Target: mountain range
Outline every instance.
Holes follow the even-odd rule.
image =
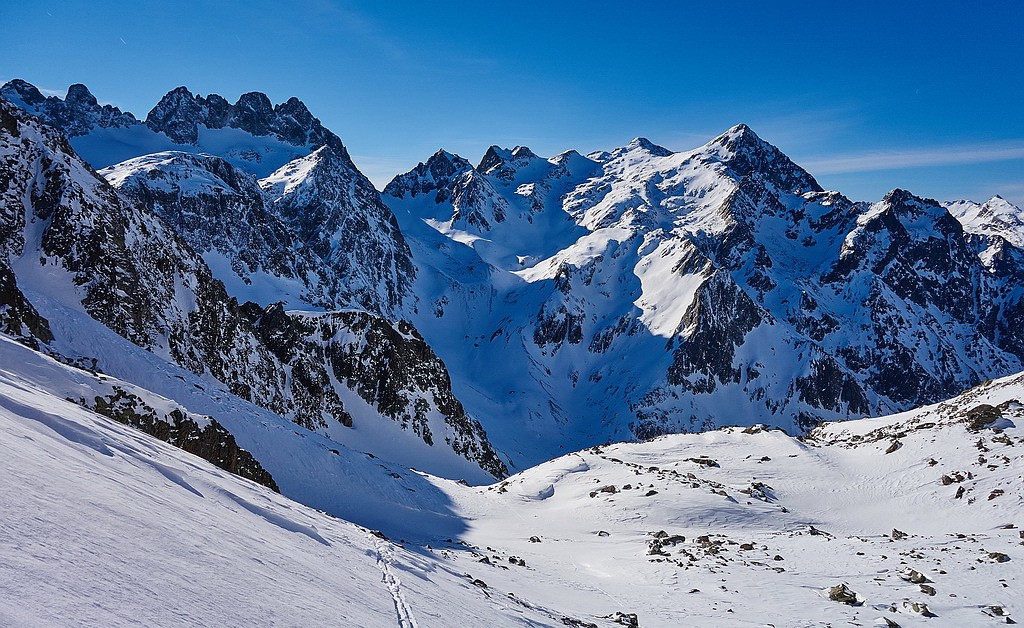
[[[940,203],[896,189],[876,203],[856,202],[821,188],[814,177],[742,124],[692,151],[674,152],[640,138],[612,151],[541,158],[525,147],[488,149],[478,165],[442,149],[377,192],[352,161],[342,142],[294,98],[274,106],[263,93],[245,93],[233,105],[219,95],[199,96],[182,87],[169,92],[144,119],[102,104],[81,84],[61,100],[17,79],[2,86],[8,128],[31,128],[36,156],[8,154],[5,170],[23,203],[10,202],[4,244],[18,284],[80,309],[126,338],[196,373],[208,374],[253,402],[341,440],[361,423],[397,422],[413,448],[434,450],[435,435],[492,476],[541,462],[556,454],[614,440],[646,439],[660,434],[764,423],[798,434],[825,420],[842,420],[903,410],[948,398],[982,381],[1020,371],[1024,350],[1022,291],[1024,223],[1020,209],[997,197],[983,204]],[[35,285],[45,258],[67,271],[75,290]],[[88,350],[64,352],[60,338],[48,342],[52,351],[92,360]],[[78,230],[99,220],[114,221],[91,234]]]
[[[813,176],[742,123],[692,150],[675,152],[641,138],[607,151],[539,156],[526,147],[490,147],[477,164],[442,149],[377,191],[342,144],[296,97],[277,105],[257,91],[230,101],[179,87],[167,93],[143,119],[98,100],[84,85],[72,85],[65,97],[47,96],[22,79],[0,86],[0,339],[7,366],[0,370],[8,423],[42,422],[75,446],[45,445],[54,457],[118,451],[200,498],[209,490],[308,541],[365,545],[340,527],[324,541],[320,514],[281,515],[285,498],[400,538],[422,544],[501,540],[515,555],[473,547],[474,560],[518,562],[532,548],[508,536],[516,526],[501,509],[528,512],[553,534],[627,534],[628,510],[664,491],[665,468],[683,465],[672,477],[708,494],[758,502],[722,517],[766,541],[819,520],[845,530],[844,550],[869,528],[855,513],[862,501],[839,500],[830,519],[791,489],[815,475],[813,462],[773,471],[793,497],[780,502],[747,459],[817,456],[823,465],[849,465],[866,478],[871,464],[898,459],[891,500],[927,467],[1003,496],[1021,462],[995,438],[978,440],[982,458],[997,445],[1003,457],[968,473],[963,445],[982,428],[1015,442],[1024,346],[1024,211],[1001,198],[938,202],[897,188],[873,203],[822,189]],[[631,609],[556,611],[556,600],[521,604],[511,592],[498,613],[521,612],[526,623],[589,626],[594,619],[631,626]],[[137,430],[263,486],[238,498],[233,477],[180,469],[184,455],[157,448],[174,469],[150,461]],[[416,625],[391,568],[395,549],[371,541],[402,626]],[[584,512],[620,531],[560,528],[557,512]],[[653,510],[658,526],[697,529],[699,516],[667,512],[684,498]],[[1013,494],[973,521],[977,533],[1022,502]],[[719,477],[710,451],[723,453],[744,477]],[[652,529],[650,562],[675,554]],[[921,524],[917,516],[874,513],[887,525]],[[632,491],[626,511],[603,509],[622,490]],[[802,512],[766,527],[784,501]],[[89,462],[81,468],[110,482],[111,468]],[[492,496],[512,491],[519,502],[502,506]],[[979,424],[980,397],[995,399]],[[939,551],[939,532],[931,531],[927,551]],[[701,540],[701,559],[719,552]],[[549,567],[545,578],[569,577]],[[474,605],[466,617],[488,615]]]

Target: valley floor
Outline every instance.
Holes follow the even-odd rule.
[[[70,386],[88,387],[90,376],[5,341],[0,366],[0,578],[0,624],[10,626],[105,625],[587,626],[631,625],[633,613],[640,626],[984,626],[1010,623],[1024,616],[1024,407],[1024,375],[991,382],[946,403],[894,416],[824,426],[804,440],[757,428],[735,428],[590,449],[552,460],[492,486],[474,487],[366,460],[365,454],[341,450],[337,463],[361,474],[374,514],[363,513],[357,500],[340,500],[331,514],[309,508],[66,400]],[[382,528],[376,533],[349,520]],[[990,404],[988,414],[970,411]]]

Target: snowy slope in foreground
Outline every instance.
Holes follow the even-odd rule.
[[[355,525],[300,505],[255,484],[219,470],[204,461],[57,397],[9,369],[23,365],[4,361],[0,367],[0,502],[5,510],[0,522],[0,626],[103,626],[348,625],[352,626],[483,625],[490,623],[534,625],[554,623],[555,613],[523,606],[507,597],[488,596],[466,576],[438,562],[388,542]],[[62,367],[35,363],[35,377],[59,376]],[[76,385],[89,386],[85,374]],[[49,383],[70,386],[68,379]]]
[[[0,369],[0,498],[6,509],[0,525],[0,588],[8,593],[0,607],[0,625],[232,624],[411,626],[490,625],[613,626],[635,612],[641,626],[764,626],[887,625],[990,626],[1024,615],[1020,594],[1024,577],[1022,475],[1024,471],[1024,374],[986,384],[945,403],[889,417],[825,425],[801,441],[775,431],[736,428],[595,448],[558,458],[488,487],[471,487],[390,467],[341,451],[345,482],[359,476],[364,499],[400,501],[409,488],[409,503],[392,512],[392,536],[418,541],[399,548],[339,519],[311,510],[61,399],[74,372],[6,342]],[[427,509],[443,502],[458,525],[431,524]],[[829,588],[844,584],[856,595],[857,606],[829,600]],[[359,504],[338,502],[335,515],[358,517]],[[267,466],[286,487],[285,473],[268,460]]]

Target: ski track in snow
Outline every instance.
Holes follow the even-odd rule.
[[[375,538],[371,540],[376,548],[376,555],[377,565],[382,574],[382,581],[385,585],[393,601],[398,621],[398,628],[418,628],[412,609],[402,592],[401,581],[394,573],[392,566],[394,558],[393,553],[387,542]]]

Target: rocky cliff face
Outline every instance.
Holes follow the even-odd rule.
[[[98,413],[139,430],[206,460],[220,468],[268,487],[277,492],[281,492],[273,478],[249,452],[239,447],[230,433],[213,418],[196,416],[181,408],[175,408],[163,416],[137,395],[117,386],[113,386],[111,393],[105,396],[95,396],[91,399],[81,398],[73,400]]]
[[[321,300],[336,307],[353,306],[393,316],[410,297],[409,290],[415,274],[408,246],[390,209],[381,202],[379,194],[366,177],[357,170],[345,154],[327,145],[302,158],[293,161],[259,182],[272,210],[286,225],[290,233],[320,261],[321,276],[311,289],[321,291]]]
[[[324,127],[309,111],[301,101],[293,97],[284,103],[273,105],[268,97],[260,92],[245,93],[233,104],[215,93],[207,97],[192,94],[186,87],[179,87],[167,93],[147,115],[145,123],[152,130],[163,133],[179,144],[197,144],[200,128],[217,129],[229,128],[238,129],[257,137],[272,136],[294,146],[316,147],[326,145],[347,156],[345,149],[339,138]]]
[[[255,178],[218,157],[177,152],[162,152],[136,158],[99,171],[120,193],[163,219],[197,252],[217,254],[235,277],[219,277],[229,285],[241,282],[247,285],[259,280],[260,274],[301,282],[313,265],[309,255],[303,255],[301,245],[269,209]]]
[[[14,272],[2,274],[4,302],[0,309],[6,328],[47,343],[53,340],[45,321],[32,307],[19,283],[65,307],[83,310],[118,334],[190,370],[225,383],[233,393],[313,429],[328,431],[354,425],[339,397],[357,389],[356,376],[367,368],[378,374],[378,386],[389,393],[366,400],[360,418],[364,427],[376,421],[394,421],[423,447],[443,449],[439,456],[480,462],[488,472],[505,473],[479,425],[466,417],[451,394],[443,364],[424,348],[387,353],[387,365],[374,362],[375,354],[346,355],[348,378],[337,384],[324,369],[323,348],[312,343],[277,343],[257,305],[241,306],[212,275],[204,260],[147,205],[175,220],[184,234],[200,245],[204,233],[237,245],[240,234],[260,238],[270,253],[286,248],[265,239],[275,233],[258,228],[254,218],[269,215],[254,181],[213,157],[162,154],[140,162],[122,182],[133,192],[124,196],[77,157],[62,135],[5,101],[0,101],[0,180],[3,184],[0,250]],[[429,413],[445,417],[443,427],[433,427],[444,439],[424,438]],[[421,395],[406,416],[395,405],[402,395]],[[287,330],[300,323],[280,311],[276,328]],[[368,339],[352,331],[349,340],[357,345],[378,341],[383,348],[386,338]],[[337,208],[338,198],[326,198],[324,212]],[[303,179],[295,198],[311,203],[316,199],[301,196]],[[369,335],[376,327],[365,324],[359,329]],[[412,378],[410,372],[430,373],[429,377]],[[148,167],[168,162],[175,167]],[[231,223],[236,229],[216,229]],[[260,260],[265,273],[269,260]]]
[[[428,446],[444,446],[498,478],[508,476],[508,470],[491,446],[480,423],[466,415],[462,405],[452,393],[450,377],[445,366],[411,324],[406,321],[393,322],[368,312],[350,311],[323,313],[285,313],[278,304],[260,311],[252,309],[254,324],[260,336],[291,373],[291,378],[310,394],[294,394],[300,405],[296,420],[310,428],[327,427],[329,418],[351,427],[354,417],[366,406],[417,436]]]
[[[45,344],[53,340],[53,335],[48,322],[32,305],[18,287],[16,276],[5,261],[0,261],[0,333],[13,337],[33,348],[39,349],[40,343]]]

